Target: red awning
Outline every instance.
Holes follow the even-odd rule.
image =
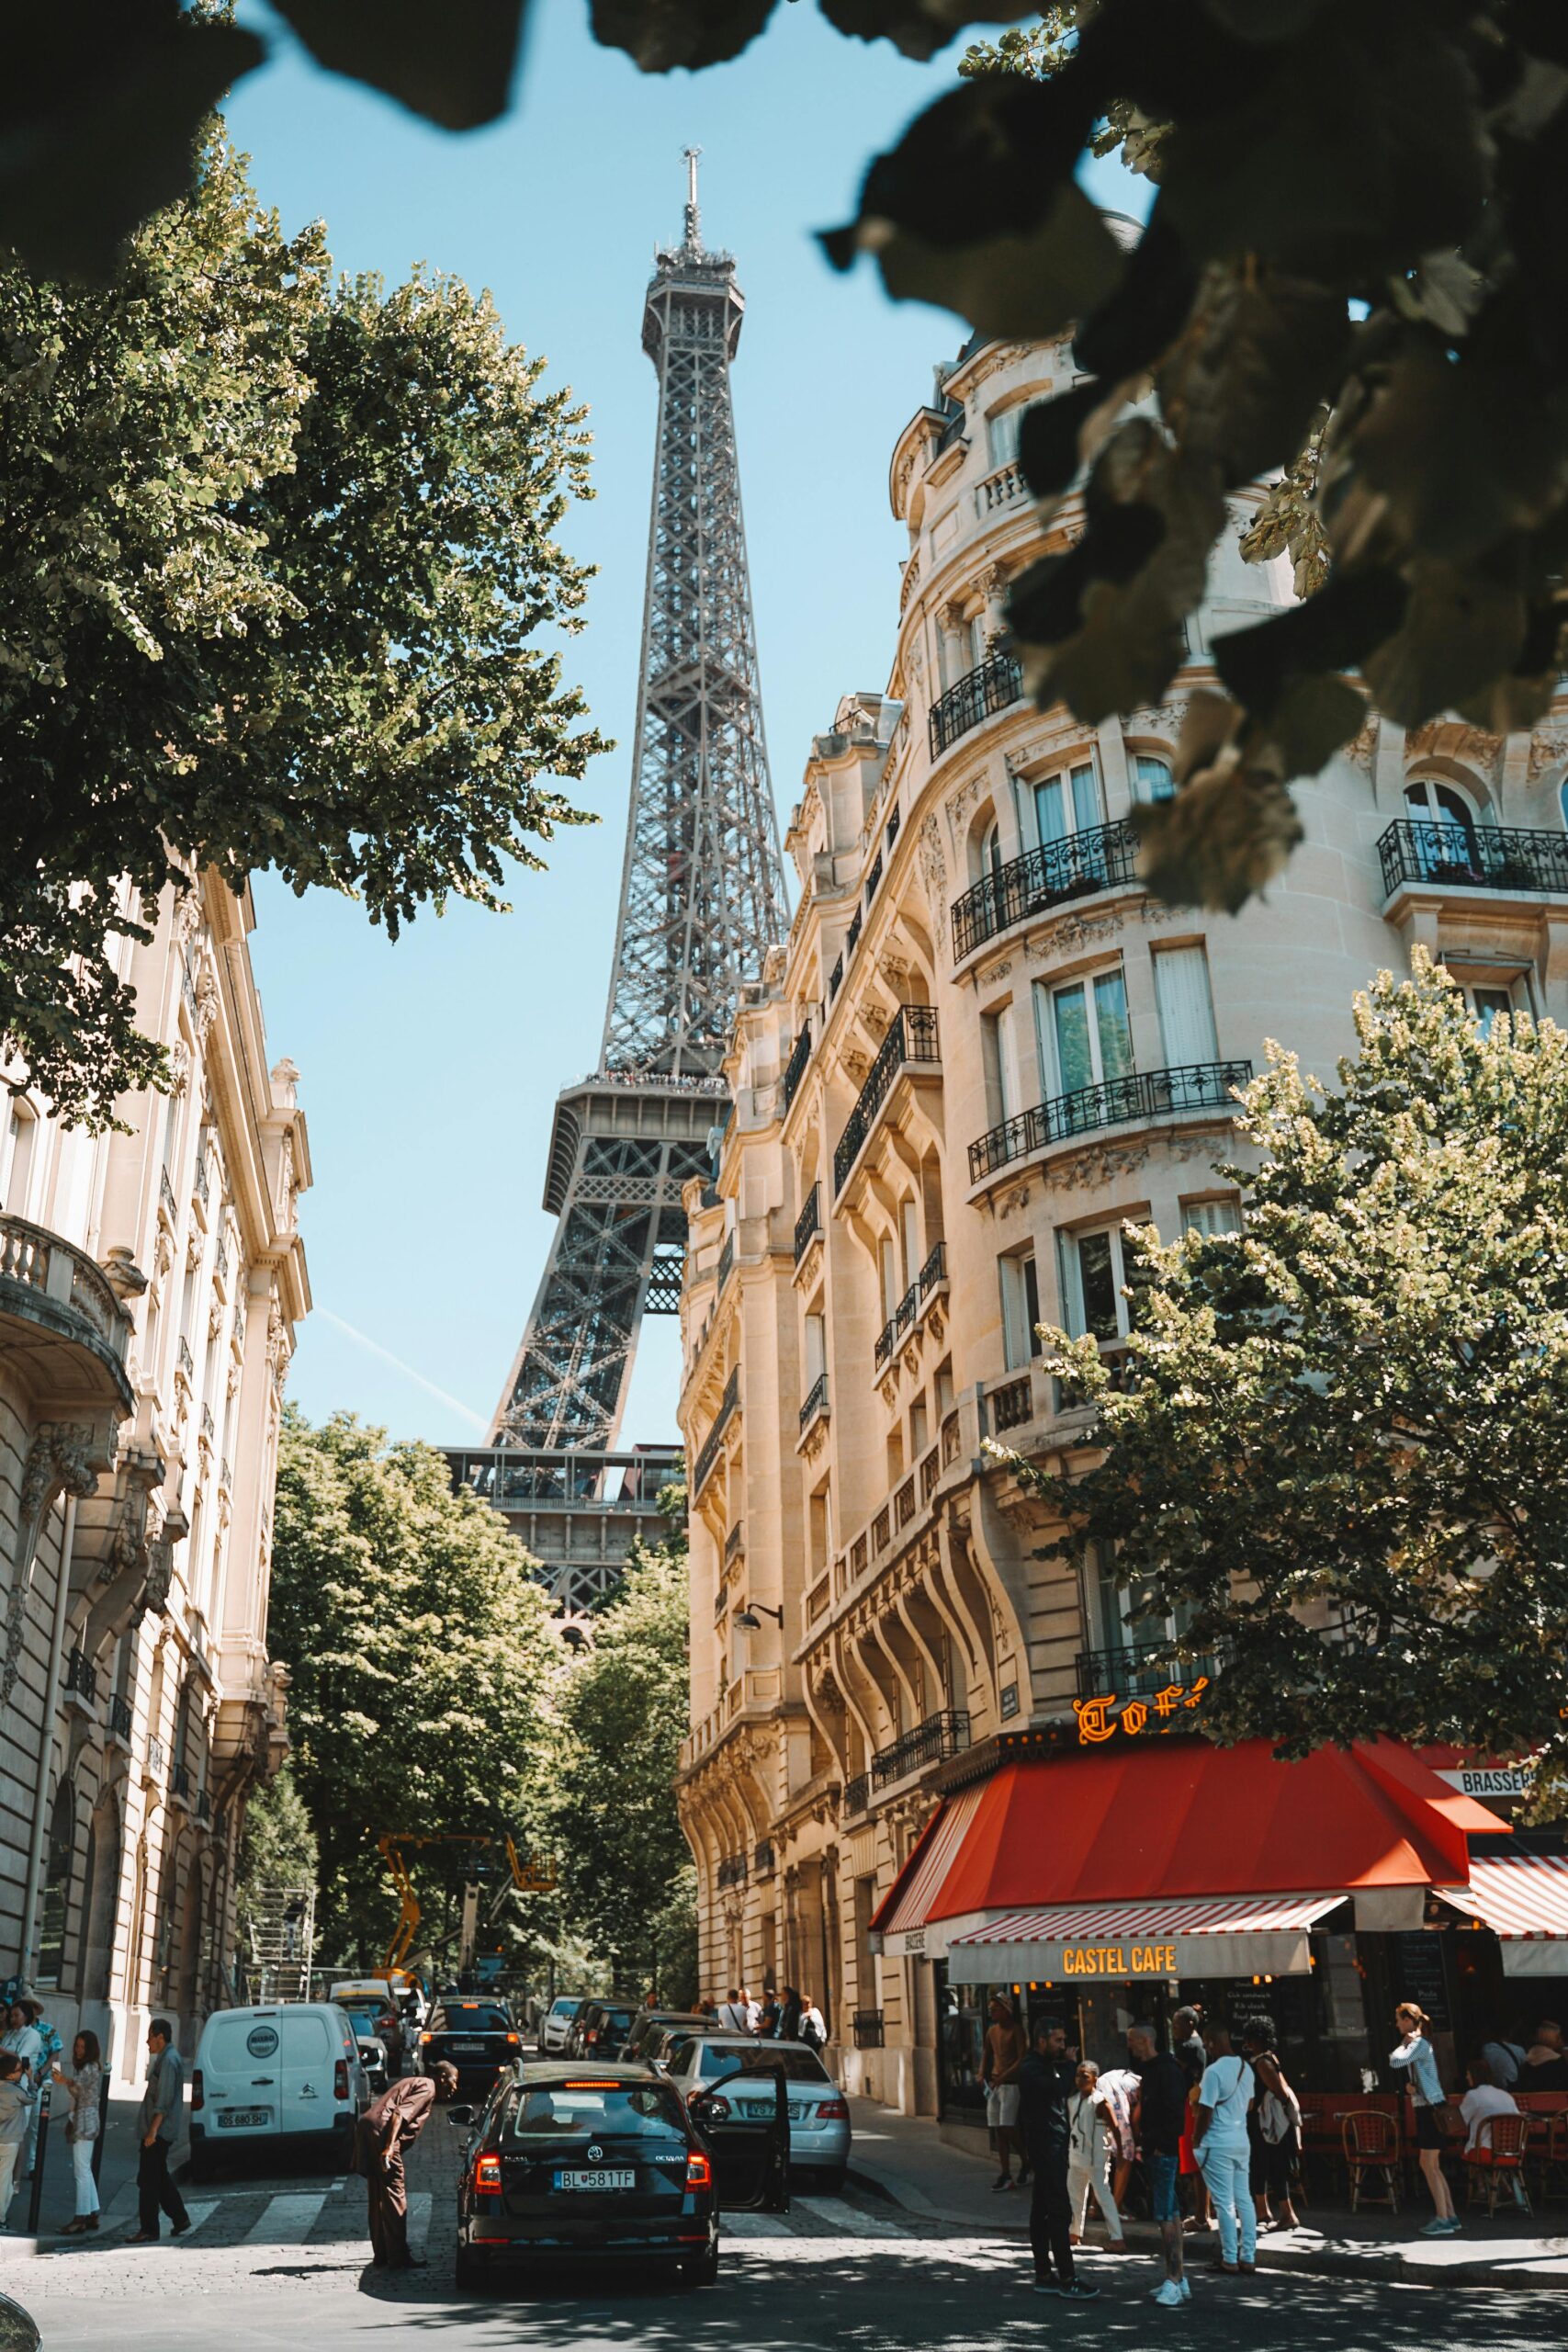
[[[923,1934],[947,1921],[953,1934],[969,1931],[999,1914],[1051,1905],[1260,1894],[1346,1894],[1376,1888],[1452,1885],[1469,1879],[1468,1836],[1508,1829],[1498,1816],[1448,1786],[1413,1753],[1391,1741],[1319,1749],[1299,1762],[1277,1763],[1267,1741],[1226,1747],[1162,1737],[1092,1753],[1006,1764],[980,1787],[949,1800],[926,1832],[870,1925],[890,1952],[937,1949],[947,1938]]]
[[[1471,1861],[1468,1884],[1439,1890],[1445,1902],[1497,1935],[1501,1943],[1505,1976],[1562,1975],[1568,1973],[1568,1857],[1522,1851],[1515,1855],[1477,1857]]]

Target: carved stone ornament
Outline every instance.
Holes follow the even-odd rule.
[[[176,1097],[183,1097],[189,1082],[192,1057],[189,1044],[181,1036],[169,1050],[169,1062],[171,1072],[171,1093]]]
[[[1504,739],[1483,729],[1461,721],[1433,720],[1407,733],[1405,741],[1406,758],[1413,760],[1438,754],[1452,757],[1489,775],[1495,771],[1503,749]]]
[[[1355,736],[1344,748],[1342,756],[1365,773],[1371,774],[1374,763],[1380,721],[1376,713],[1369,711],[1369,715]]]
[[[1178,737],[1187,710],[1184,702],[1138,709],[1129,714],[1122,722],[1123,738],[1130,743],[1139,737],[1155,736],[1173,745]]]
[[[186,1243],[186,1262],[187,1271],[195,1272],[200,1267],[204,1247],[204,1238],[199,1229],[193,1227]]]
[[[818,1415],[807,1432],[803,1441],[803,1449],[807,1460],[814,1464],[827,1444],[828,1429],[826,1417]]]
[[[176,943],[182,949],[188,945],[201,922],[201,908],[199,893],[192,888],[184,892],[176,901],[174,916],[174,931]]]
[[[196,989],[196,1026],[198,1044],[204,1046],[220,1010],[220,989],[215,970],[209,961],[204,963]]]
[[[940,828],[934,814],[927,817],[920,831],[918,853],[919,872],[925,888],[929,905],[939,928],[945,927],[947,871],[942,851]]]
[[[967,829],[967,818],[982,796],[990,789],[990,779],[983,768],[956,789],[944,805],[951,838],[955,848],[960,844]]]
[[[123,1302],[141,1296],[149,1287],[149,1277],[136,1265],[130,1247],[117,1244],[109,1250],[102,1262],[106,1278],[118,1298]]]
[[[1069,912],[1049,926],[1032,934],[1025,943],[1024,953],[1030,963],[1041,963],[1065,953],[1070,953],[1105,943],[1122,933],[1124,921],[1120,912],[1095,916]]]
[[[1543,727],[1532,731],[1529,760],[1529,775],[1532,781],[1553,765],[1568,757],[1568,729]]]

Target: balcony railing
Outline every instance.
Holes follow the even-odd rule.
[[[879,849],[867,874],[863,888],[863,900],[868,907],[880,883],[884,868],[882,853]]]
[[[725,1431],[738,1407],[739,1370],[738,1365],[731,1373],[712,1425],[696,1457],[693,1479],[693,1498],[701,1492],[716,1461]]]
[[[177,1223],[177,1208],[175,1192],[166,1169],[160,1170],[160,1202],[172,1227]]]
[[[197,1819],[204,1825],[211,1821],[211,1802],[209,1791],[204,1787],[197,1792],[195,1802],[195,1809]]]
[[[863,1772],[852,1777],[844,1785],[840,1810],[845,1816],[860,1813],[865,1809],[869,1802],[870,1791],[870,1773]]]
[[[121,1695],[116,1694],[110,1697],[108,1711],[108,1730],[111,1736],[129,1742],[132,1729],[132,1713],[130,1702]]]
[[[906,1004],[899,1007],[879,1048],[834,1153],[835,1192],[840,1190],[900,1069],[906,1063],[934,1064],[940,1060],[937,1012],[931,1006]]]
[[[1454,821],[1439,820],[1400,820],[1389,825],[1378,842],[1385,896],[1406,881],[1504,891],[1568,893],[1568,833],[1547,830],[1480,826],[1466,828]]]
[[[920,1315],[935,1292],[946,1283],[945,1244],[938,1242],[878,1336],[874,1351],[876,1367],[880,1370]]]
[[[841,950],[829,974],[829,1002],[835,998],[842,982],[844,968],[844,956]]]
[[[855,2010],[852,2018],[852,2030],[855,2046],[860,2049],[879,2048],[884,2047],[884,2014],[881,2009]]]
[[[716,1288],[717,1293],[722,1293],[733,1270],[735,1261],[735,1238],[732,1232],[727,1237],[718,1259]]]
[[[727,1566],[744,1549],[744,1521],[738,1521],[728,1532],[724,1548],[724,1556]]]
[[[768,1839],[757,1842],[752,1858],[752,1867],[759,1875],[771,1873],[775,1866],[775,1855],[773,1844]]]
[[[721,1888],[745,1884],[748,1877],[748,1866],[746,1858],[742,1853],[727,1857],[718,1863],[716,1873],[716,1883]]]
[[[881,1788],[901,1779],[922,1765],[954,1755],[970,1744],[970,1716],[966,1710],[945,1710],[931,1716],[873,1757],[869,1774],[874,1787]]]
[[[932,705],[929,718],[931,756],[935,759],[987,717],[1016,704],[1023,693],[1021,665],[1010,655],[993,655],[968,672]]]
[[[1173,1638],[1161,1641],[1133,1643],[1078,1652],[1076,1662],[1077,1691],[1081,1698],[1113,1692],[1119,1695],[1153,1696],[1175,1684],[1190,1685],[1201,1677],[1213,1678],[1217,1668],[1213,1658],[1183,1659],[1178,1656]]]
[[[821,1230],[820,1198],[820,1183],[814,1183],[795,1223],[794,1241],[794,1260],[798,1266],[811,1241]]]
[[[210,1406],[204,1404],[201,1409],[200,1423],[200,1434],[209,1448],[215,1443],[216,1431],[214,1419]]]
[[[1247,1083],[1253,1075],[1250,1060],[1232,1060],[1132,1073],[1055,1097],[1002,1122],[969,1147],[970,1179],[975,1183],[1033,1151],[1103,1127],[1228,1104],[1233,1090]]]
[[[885,831],[885,840],[887,850],[891,852],[901,827],[901,809],[896,801],[886,821]]]
[[[79,1646],[73,1646],[68,1656],[64,1681],[64,1689],[92,1704],[96,1702],[98,1690],[97,1668]]]
[[[791,1105],[809,1063],[812,1044],[810,1023],[808,1020],[804,1024],[795,1041],[783,1079],[783,1098],[785,1110]]]
[[[954,902],[952,914],[954,958],[959,962],[987,940],[1023,919],[1113,886],[1137,882],[1137,839],[1129,824],[1119,820],[1032,849],[984,877]]]
[[[826,1414],[828,1410],[829,1383],[828,1375],[825,1371],[813,1385],[800,1408],[799,1417],[799,1428],[802,1434],[818,1415]]]
[[[182,1763],[175,1765],[170,1775],[170,1791],[173,1797],[182,1800],[188,1800],[190,1795],[190,1780],[187,1768]]]
[[[857,907],[857,910],[852,918],[846,935],[844,952],[845,956],[852,956],[861,935],[863,921],[863,909]]]

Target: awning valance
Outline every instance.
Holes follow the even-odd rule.
[[[1310,1965],[1308,1937],[1313,1927],[1344,1904],[1342,1894],[1323,1894],[1050,1906],[1008,1914],[946,1941],[949,1977],[990,1981],[1002,1975],[1066,1983],[1094,1976],[1119,1979],[1305,1974]]]
[[[1475,1857],[1471,1862],[1468,1884],[1438,1889],[1442,1900],[1462,1915],[1491,1929],[1500,1939],[1505,1976],[1516,1977],[1568,1975],[1568,1857],[1521,1852],[1513,1855]]]

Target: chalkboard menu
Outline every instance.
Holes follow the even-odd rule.
[[[1394,1981],[1396,1999],[1416,2001],[1438,2030],[1450,2030],[1452,2025],[1444,1956],[1444,1939],[1439,1932],[1417,1931],[1399,1934],[1393,1939],[1395,1947]]]

